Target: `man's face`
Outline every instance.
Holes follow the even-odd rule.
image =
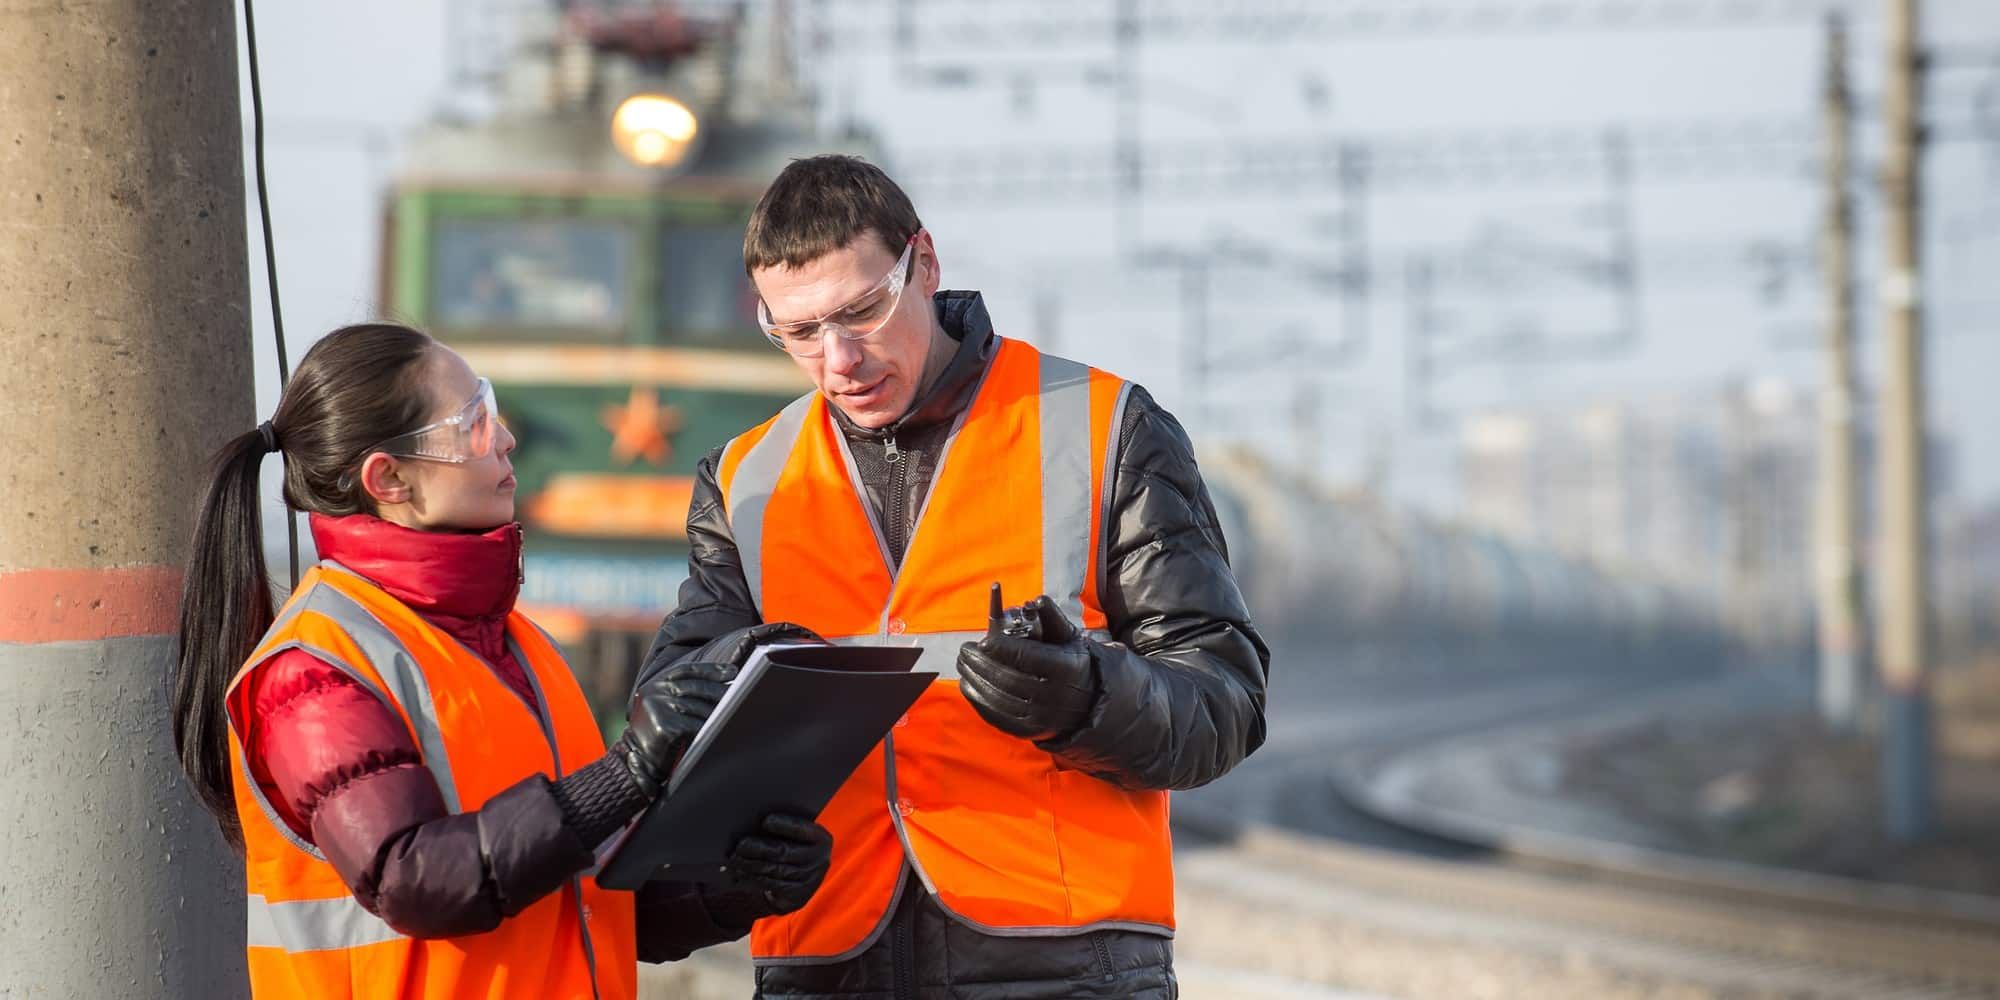
[[[865,428],[883,428],[903,416],[914,402],[933,341],[934,320],[930,301],[939,285],[939,267],[928,232],[920,232],[911,250],[911,274],[893,310],[875,331],[856,341],[833,333],[821,333],[815,346],[824,352],[818,357],[790,355],[825,397],[854,423]],[[838,322],[843,309],[868,296],[896,266],[900,254],[890,252],[876,233],[864,231],[843,247],[796,268],[776,267],[758,269],[751,276],[773,324],[781,325],[823,318]]]

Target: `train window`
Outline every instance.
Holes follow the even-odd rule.
[[[628,311],[632,248],[627,227],[619,223],[570,220],[444,219],[436,222],[432,321],[441,328],[474,331],[578,331],[613,337],[622,334]]]
[[[744,228],[738,222],[726,224],[673,226],[663,230],[661,248],[661,294],[660,311],[663,339],[675,343],[736,347],[752,344],[763,346],[754,321],[755,293],[743,270],[741,252]]]

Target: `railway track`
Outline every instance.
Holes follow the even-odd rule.
[[[1725,882],[1499,855],[1472,860],[1415,856],[1253,827],[1225,848],[1187,852],[1180,861],[1184,913],[1181,950],[1211,963],[1266,964],[1276,972],[1340,987],[1405,996],[1454,995],[1455,988],[1389,958],[1404,950],[1442,968],[1446,954],[1481,971],[1459,976],[1462,987],[1485,981],[1493,996],[1655,996],[2000,997],[2000,921],[1962,912],[1764,889],[1750,881]],[[1376,955],[1310,955],[1352,939],[1371,931]],[[1281,914],[1288,931],[1258,932],[1252,913]],[[1238,913],[1228,934],[1204,923],[1206,917],[1233,912]],[[1259,940],[1273,945],[1265,955],[1256,953]]]
[[[1691,859],[1592,839],[1494,828],[1416,800],[1373,797],[1365,785],[1335,776],[1384,771],[1402,756],[1608,710],[1628,711],[1648,700],[1677,705],[1724,674],[1672,677],[1549,670],[1508,683],[1483,684],[1477,676],[1373,689],[1353,684],[1359,703],[1336,709],[1337,678],[1320,697],[1273,703],[1270,758],[1245,764],[1246,782],[1227,795],[1179,795],[1175,813],[1189,847],[1182,852],[1184,951],[1214,964],[1266,965],[1295,978],[1392,995],[2000,997],[2000,903],[1992,899]],[[1291,933],[1287,921],[1317,929],[1317,936]],[[1289,915],[1266,928],[1269,913]]]

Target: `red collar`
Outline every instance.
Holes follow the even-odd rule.
[[[472,619],[502,616],[512,610],[521,582],[522,529],[514,522],[478,534],[415,530],[362,513],[338,518],[312,514],[309,521],[319,557],[329,559],[362,576],[422,614]]]

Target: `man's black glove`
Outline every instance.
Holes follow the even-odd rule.
[[[821,885],[830,867],[834,839],[823,826],[802,817],[777,812],[766,816],[759,831],[739,840],[726,862],[735,880],[725,889],[703,889],[705,903],[718,922],[740,927],[765,917],[788,914],[803,908]]]
[[[663,645],[653,649],[636,675],[640,685],[660,674],[670,665],[678,660],[720,663],[739,668],[746,664],[757,646],[785,644],[824,644],[825,640],[809,629],[789,622],[770,622],[732,630],[711,640],[690,654],[681,646]]]
[[[628,728],[611,751],[623,760],[649,801],[659,796],[680,757],[722,697],[727,682],[734,677],[737,667],[722,663],[683,661],[667,667],[661,674],[639,685],[628,707]]]
[[[962,691],[978,713],[995,728],[1023,739],[1040,740],[1069,735],[1088,720],[1097,696],[1099,681],[1088,645],[1051,598],[1045,595],[1015,609],[1001,610],[997,583],[987,636],[962,645],[957,660]]]

